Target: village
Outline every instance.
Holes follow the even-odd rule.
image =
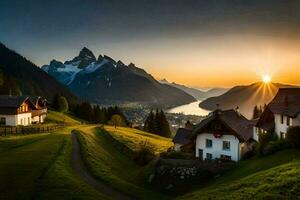
[[[288,137],[289,130],[300,125],[300,88],[280,88],[271,102],[266,105],[259,118],[249,120],[241,114],[237,105],[234,109],[221,110],[217,104],[216,109],[198,123],[191,123],[188,118],[185,118],[186,122],[184,128],[181,121],[172,140],[172,146],[166,151],[160,152],[159,160],[156,165],[153,171],[148,178],[149,184],[162,188],[166,193],[180,194],[184,193],[187,187],[201,180],[201,182],[211,179],[210,177],[224,172],[230,169],[242,160],[246,160],[257,154],[268,155],[285,148],[277,146]],[[30,127],[36,124],[44,124],[47,118],[47,100],[41,97],[23,96],[0,95],[0,117],[1,127]],[[127,153],[131,151],[127,146],[117,141],[120,147],[127,149]],[[147,153],[138,159],[146,159]],[[273,141],[273,146],[268,142]]]

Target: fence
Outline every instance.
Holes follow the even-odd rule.
[[[4,127],[0,127],[0,136],[12,135],[14,134],[16,135],[21,134],[25,135],[26,134],[45,133],[46,133],[57,130],[58,129],[64,127],[64,124],[56,124],[54,125],[48,125],[30,126],[20,126],[12,127],[14,126],[8,127],[9,126]]]

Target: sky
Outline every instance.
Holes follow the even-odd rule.
[[[106,0],[53,0],[49,1],[35,0],[20,1],[16,0],[0,0],[0,41],[29,59],[39,66],[47,64],[53,59],[62,61],[69,60],[78,55],[80,49],[86,46],[94,52],[96,57],[100,54],[104,54],[128,64],[132,62],[144,69],[158,79],[166,78],[167,80],[195,87],[229,87],[259,81],[264,74],[270,74],[275,82],[281,82],[300,85],[300,1],[296,0],[126,0]]]

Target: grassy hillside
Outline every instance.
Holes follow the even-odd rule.
[[[49,110],[46,118],[46,122],[49,123],[64,123],[68,125],[76,125],[81,124],[81,120],[76,118],[76,117],[70,115],[55,111]]]
[[[152,134],[142,131],[136,129],[121,127],[114,128],[113,126],[105,126],[104,128],[117,140],[123,143],[128,146],[128,147],[134,151],[138,150],[140,146],[141,142],[146,141],[151,144],[154,148],[155,152],[158,153],[165,151],[170,147],[173,146],[171,139]]]
[[[178,198],[179,199],[233,199],[231,198],[240,199],[294,199],[300,192],[300,151],[294,150],[285,150],[270,156],[242,161],[235,166],[235,167],[224,174],[201,189]]]
[[[0,137],[0,144],[0,199],[72,199],[76,198],[95,199],[109,199],[101,194],[100,194],[73,174],[70,165],[71,142],[69,133],[72,128],[66,128],[50,134],[37,134],[25,136]]]
[[[144,182],[140,182],[141,171],[146,170],[148,166],[142,167],[136,164],[119,150],[115,148],[111,142],[106,135],[101,132],[101,129],[93,127],[88,127],[84,128],[80,128],[80,132],[79,139],[82,146],[82,152],[84,156],[85,161],[93,175],[97,178],[101,180],[106,182],[113,187],[127,194],[133,195],[145,199],[164,199],[165,197],[149,190],[144,187]],[[131,134],[135,134],[133,131]],[[130,129],[126,129],[127,131]]]

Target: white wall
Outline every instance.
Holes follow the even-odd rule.
[[[5,118],[6,120],[6,125],[9,126],[16,126],[17,124],[17,116],[15,115],[0,115],[0,118]]]
[[[287,118],[288,118],[287,116],[283,116],[283,123],[281,123],[281,115],[277,114],[274,115],[275,119],[275,131],[279,139],[281,136],[281,132],[285,134],[287,133],[287,129],[290,127],[287,124]],[[290,126],[294,125],[293,124],[293,119],[291,119],[290,122]]]
[[[203,151],[203,159],[206,159],[206,153],[211,153],[212,155],[212,159],[219,158],[221,154],[231,156],[231,160],[238,161],[240,158],[241,153],[240,150],[240,143],[238,139],[235,136],[231,135],[224,135],[220,138],[215,138],[212,134],[206,133],[202,133],[197,136],[196,143],[196,157],[199,157],[198,153],[199,151],[197,150],[202,149]],[[230,143],[230,150],[223,150],[223,141],[229,141]],[[206,139],[211,139],[212,141],[212,147],[210,148],[206,148]]]
[[[17,116],[17,120],[18,124],[16,125],[21,125],[26,126],[31,124],[31,112],[27,113],[25,113],[19,114]]]
[[[252,138],[256,141],[260,140],[259,139],[259,128],[254,126],[253,129],[253,134]]]

